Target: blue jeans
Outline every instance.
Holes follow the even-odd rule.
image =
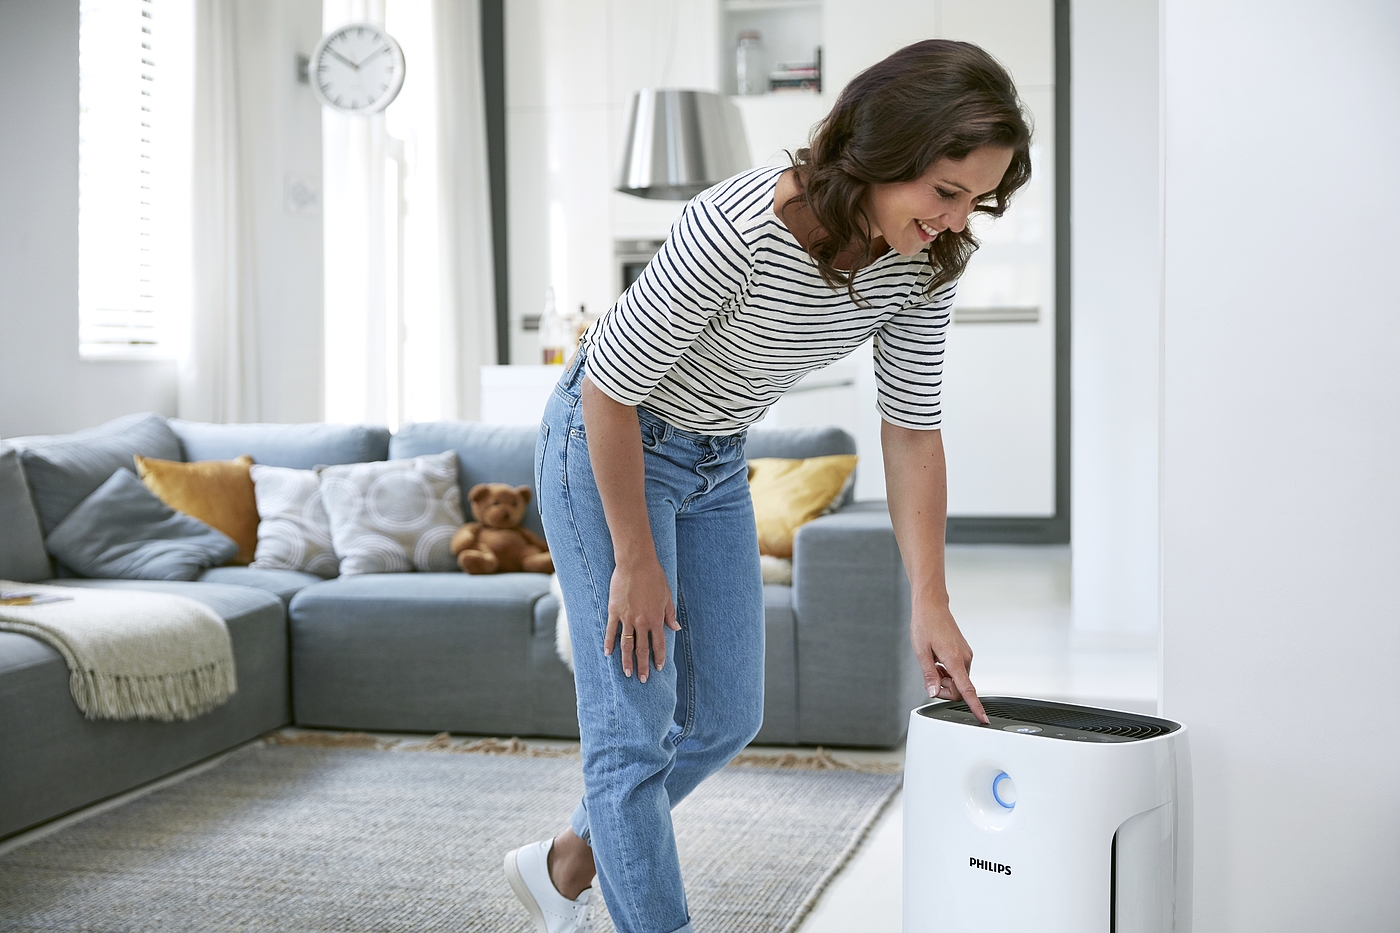
[[[536,481],[546,532],[567,610],[574,657],[585,793],[571,820],[572,829],[592,846],[601,890],[618,933],[691,933],[670,813],[672,807],[746,745],[758,731],[762,719],[764,618],[756,529],[747,480],[743,435],[709,436],[680,431],[643,408],[637,409],[644,451],[646,500],[652,535],[675,602],[680,632],[666,631],[667,663],[644,684],[622,673],[620,649],[607,658],[603,652],[614,551],[590,460],[580,401],[584,365],[580,355],[561,380],[547,405],[536,451]]]

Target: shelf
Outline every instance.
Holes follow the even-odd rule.
[[[823,93],[813,90],[798,91],[768,92],[762,94],[750,95],[730,95],[734,100],[741,101],[787,99],[805,100],[820,97]]]
[[[739,13],[765,11],[778,11],[808,9],[821,9],[822,0],[724,0],[723,7],[725,13]]]
[[[776,70],[780,63],[810,62],[816,60],[817,50],[823,43],[822,27],[823,7],[821,0],[724,0],[720,36],[719,58],[722,90],[731,95],[737,91],[736,66],[737,37],[743,32],[752,31],[759,33],[761,46],[756,55],[759,73],[767,75]]]

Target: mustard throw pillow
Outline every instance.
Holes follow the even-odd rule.
[[[856,455],[834,455],[804,459],[759,458],[749,461],[749,479],[758,532],[760,554],[791,559],[795,532],[803,524],[821,515],[836,501],[852,478],[857,459]]]
[[[252,458],[245,455],[230,461],[201,461],[190,463],[149,458],[136,455],[135,460],[138,474],[146,487],[169,507],[202,521],[233,539],[238,546],[237,555],[228,563],[245,566],[252,562],[256,548],[259,517],[250,469],[253,464]]]

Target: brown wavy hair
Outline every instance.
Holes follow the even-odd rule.
[[[905,47],[859,74],[843,89],[829,114],[814,129],[808,146],[791,156],[800,192],[782,206],[798,201],[810,209],[820,228],[808,250],[825,282],[833,288],[845,288],[855,301],[862,301],[855,289],[856,271],[874,261],[868,208],[871,186],[917,180],[939,159],[962,160],[981,146],[1012,149],[1012,160],[994,194],[974,207],[974,211],[1001,217],[1014,193],[1030,180],[1030,125],[1010,75],[993,57],[975,44],[946,40],[926,40]],[[943,231],[925,250],[933,273],[928,293],[959,277],[979,243],[967,226],[960,232]],[[835,260],[841,255],[854,256],[850,271],[838,269]]]

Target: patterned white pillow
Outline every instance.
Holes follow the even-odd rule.
[[[319,488],[319,478],[316,471],[254,465],[251,470],[259,516],[258,537],[252,568],[305,571],[327,578],[338,575],[339,562],[332,544],[330,524],[324,508]]]
[[[457,477],[457,454],[450,451],[416,458],[324,467],[320,474],[320,487],[342,576],[369,573],[458,570],[450,548],[451,539],[464,520]]]

